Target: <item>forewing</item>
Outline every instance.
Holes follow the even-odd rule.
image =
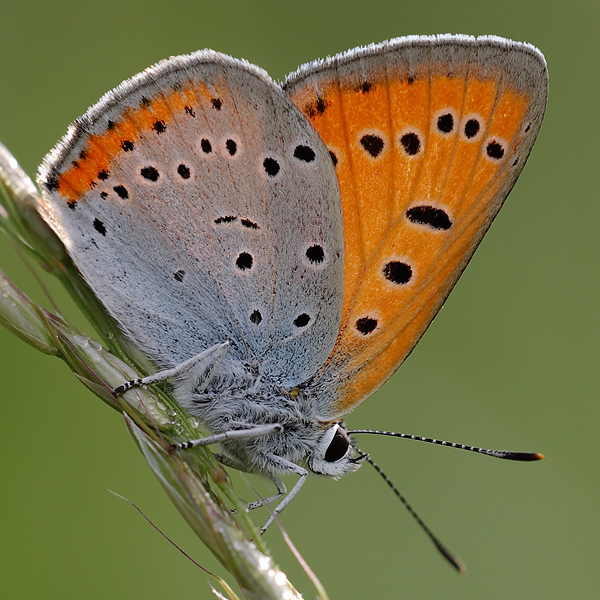
[[[340,319],[343,277],[343,235],[339,192],[331,159],[318,135],[265,72],[253,66],[207,50],[188,56],[170,58],[118,86],[74,124],[65,138],[46,159],[39,173],[45,196],[41,211],[58,233],[87,282],[130,337],[159,364],[174,365],[217,343],[230,340],[228,359],[238,360],[288,386],[305,381],[326,360],[334,344]]]
[[[339,336],[330,358],[311,384],[320,402],[320,414],[327,419],[350,411],[390,377],[413,348],[445,300],[520,174],[541,126],[547,95],[547,73],[543,55],[531,46],[491,37],[442,36],[404,38],[344,53],[330,59],[303,66],[287,79],[283,88],[320,134],[335,162],[344,213],[345,277],[343,312]]]

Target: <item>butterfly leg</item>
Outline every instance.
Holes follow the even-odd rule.
[[[287,489],[285,485],[278,476],[269,477],[277,489],[278,493],[265,499],[248,503],[245,507],[250,510],[272,503],[287,493]],[[244,464],[244,463],[232,457],[222,454],[215,453],[214,455],[217,460],[224,465],[242,472],[249,472]],[[231,509],[234,514],[236,509]]]
[[[270,504],[274,502],[279,499],[287,493],[287,489],[285,485],[282,480],[278,476],[274,476],[271,480],[277,488],[277,494],[274,495],[267,498],[252,502],[247,504],[247,509],[252,510],[260,507],[266,504]]]
[[[282,432],[284,427],[277,423],[273,424],[260,425],[243,429],[231,430],[198,439],[171,445],[170,450],[176,450],[189,449],[198,446],[204,446],[228,441],[234,439],[245,439],[264,436]]]
[[[203,376],[203,380],[200,388],[200,392],[204,390],[209,383],[216,369],[226,354],[229,347],[229,342],[225,342],[215,345],[178,365],[172,368],[163,370],[149,376],[132,380],[124,383],[113,390],[113,395],[118,396],[135,387],[146,386],[164,381],[190,371],[199,363],[209,358],[212,362],[210,367]]]
[[[308,475],[308,471],[296,464],[277,456],[271,455],[269,458],[271,463],[279,470],[284,472],[297,474],[301,477],[284,499],[274,508],[270,516],[259,532],[263,535],[267,529],[273,522],[281,511],[287,506],[300,490],[304,483]]]
[[[283,426],[276,423],[272,424],[260,425],[246,429],[238,430],[232,430],[199,439],[172,445],[170,449],[175,450],[188,449],[197,446],[204,446],[233,439],[244,439],[268,435],[283,432]],[[287,473],[295,473],[301,477],[292,489],[273,510],[269,518],[261,529],[261,535],[271,525],[277,516],[291,501],[300,490],[308,475],[308,471],[292,462],[274,455],[269,455],[268,460],[276,471]],[[246,507],[251,510],[273,502],[285,495],[287,491],[286,487],[278,476],[273,475],[270,479],[275,484],[278,493],[266,499],[249,503]],[[243,471],[247,471],[245,465],[227,456],[219,454],[217,456],[218,460],[227,466]]]
[[[274,475],[266,477],[274,484],[277,490],[277,494],[261,500],[248,503],[247,506],[248,511],[273,502],[280,498],[287,493],[287,488],[281,479]],[[249,472],[245,464],[238,459],[219,453],[215,453],[214,456],[220,463],[226,466],[242,472]]]

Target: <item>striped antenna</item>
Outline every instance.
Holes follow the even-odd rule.
[[[461,449],[503,459],[527,462],[540,460],[544,458],[544,454],[536,453],[492,450],[445,441],[437,439],[394,432],[375,430],[353,430],[346,432],[350,435],[361,434],[368,434],[383,435],[408,439]],[[444,558],[461,574],[466,572],[466,567],[460,558],[450,551],[430,529],[412,507],[406,499],[382,470],[367,454],[363,453],[355,447],[361,459],[366,459],[381,476],[418,524],[427,535]]]
[[[435,534],[431,530],[420,517],[393,483],[375,462],[371,459],[369,455],[365,455],[367,460],[381,476],[418,524],[431,540],[437,549],[448,562],[461,574],[466,573],[466,567],[462,560],[447,548]]]
[[[359,434],[371,434],[382,435],[414,440],[444,446],[465,450],[503,459],[527,462],[540,460],[544,458],[543,454],[538,453],[507,451],[492,450],[440,440],[433,438],[412,435],[395,432],[375,430],[353,430],[346,432],[350,435]]]

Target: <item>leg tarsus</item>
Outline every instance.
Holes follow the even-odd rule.
[[[272,503],[279,499],[287,493],[287,489],[285,485],[279,477],[275,476],[271,479],[277,489],[277,494],[264,499],[248,503],[247,506],[247,510],[253,510]]]

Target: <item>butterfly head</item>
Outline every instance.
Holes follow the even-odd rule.
[[[366,456],[356,450],[342,422],[335,422],[326,429],[317,442],[312,453],[307,460],[308,467],[312,472],[337,478],[357,470]]]

